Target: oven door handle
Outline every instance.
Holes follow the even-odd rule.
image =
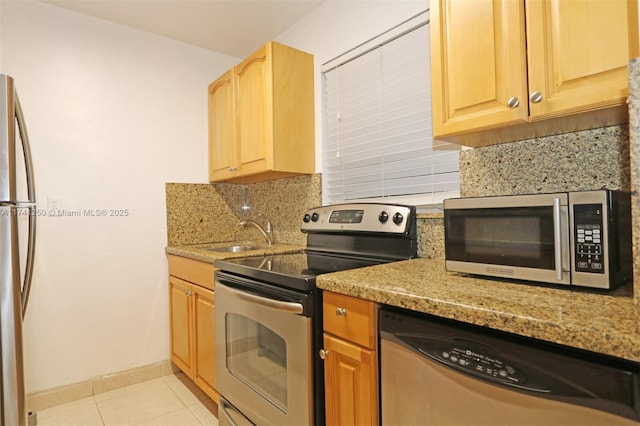
[[[219,411],[222,417],[220,424],[232,426],[253,426],[253,424],[241,413],[225,400],[222,398],[220,398]]]
[[[302,304],[293,302],[286,302],[263,297],[235,289],[224,285],[225,291],[227,291],[233,296],[239,299],[254,303],[286,313],[297,314],[301,314],[304,312],[304,308]]]

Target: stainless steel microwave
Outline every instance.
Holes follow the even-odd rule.
[[[579,192],[449,199],[444,201],[445,247],[446,269],[450,271],[556,284],[581,286],[602,289],[612,289],[632,278],[631,209],[630,192],[604,190]]]

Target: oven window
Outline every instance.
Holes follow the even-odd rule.
[[[555,269],[553,213],[553,207],[542,207],[510,208],[493,208],[474,210],[448,210],[445,223],[446,241],[446,259],[477,263],[525,267],[543,269]]]
[[[286,343],[283,338],[262,324],[242,315],[229,313],[226,317],[227,349],[226,365],[229,372],[247,386],[285,413],[287,412],[287,358]]]

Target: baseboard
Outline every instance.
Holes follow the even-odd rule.
[[[29,411],[37,411],[63,404],[134,384],[171,374],[175,372],[180,371],[168,360],[161,362],[124,371],[97,377],[84,381],[55,388],[27,395],[27,406]]]

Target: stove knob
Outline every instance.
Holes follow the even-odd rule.
[[[381,223],[386,223],[389,217],[388,213],[384,211],[382,211],[379,215],[379,217],[378,218]]]
[[[395,214],[393,217],[393,221],[396,225],[400,225],[403,222],[404,218],[402,214],[400,213],[395,213]]]
[[[311,220],[314,222],[318,221],[319,217],[318,213],[314,212],[311,216]]]
[[[307,213],[306,213],[303,218],[303,222],[308,223],[311,219],[310,215]]]

